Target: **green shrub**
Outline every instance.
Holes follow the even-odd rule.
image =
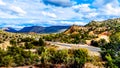
[[[15,39],[11,39],[13,40],[10,40],[10,44],[13,45],[17,45],[17,43]]]
[[[76,49],[78,50],[74,50],[74,66],[77,68],[82,68],[87,61],[88,57],[88,50],[86,49]]]
[[[45,41],[44,43],[43,39],[40,38],[39,41],[39,46],[45,46]]]
[[[92,40],[91,43],[92,46],[98,47],[99,45],[97,41]]]
[[[55,51],[53,55],[50,56],[50,62],[54,64],[56,64],[67,63],[68,57],[69,57],[68,52],[67,50],[57,50],[59,51]]]
[[[33,48],[33,44],[26,42],[25,43],[25,48],[28,49],[32,49]]]
[[[7,54],[11,55],[12,56],[16,56],[14,55],[21,54],[23,50],[23,49],[16,46],[11,46],[13,47],[8,47]]]
[[[105,57],[107,60],[108,61],[106,65],[107,68],[118,68],[113,62],[113,60],[110,55],[111,54],[107,54]]]
[[[5,41],[1,40],[0,39],[0,43],[3,43]]]
[[[102,51],[101,53],[102,57],[102,59],[107,61],[106,66],[110,68],[120,68],[120,64],[119,66],[120,62],[119,60],[120,60],[119,56],[120,57],[119,53],[120,51],[120,32],[117,32],[113,34],[110,36],[110,42],[105,45],[101,47]]]
[[[46,47],[42,46],[38,48],[37,51],[39,55],[41,55],[43,51],[44,52],[45,52],[45,48]]]
[[[33,38],[27,37],[26,38],[22,38],[21,41],[24,42],[30,42],[34,40]]]
[[[21,66],[25,65],[25,59],[22,55],[18,54],[15,56],[14,57],[14,62],[16,65],[17,66]]]
[[[44,52],[41,53],[41,63],[43,64],[47,64],[49,60],[49,51],[48,53],[47,49],[45,49]]]
[[[36,40],[32,41],[31,44],[35,45],[33,46],[38,46],[39,44],[40,43]]]
[[[1,65],[6,67],[11,66],[12,66],[13,62],[14,61],[12,56],[8,55],[6,56],[4,56],[1,61]]]
[[[100,39],[98,42],[99,46],[105,46],[107,43],[105,39]]]

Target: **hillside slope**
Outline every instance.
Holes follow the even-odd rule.
[[[77,32],[82,32],[80,31],[84,32],[88,32],[90,34],[92,31],[93,33],[91,34],[101,34],[102,32],[106,32],[106,30],[109,34],[110,32],[114,33],[116,31],[120,31],[118,29],[120,25],[120,18],[116,18],[114,19],[110,19],[103,21],[92,21],[84,26],[80,26],[74,25],[69,28],[69,29],[64,32],[66,34]]]
[[[69,28],[65,31],[59,34],[53,35],[51,37],[51,35],[47,37],[43,37],[48,41],[50,40],[54,41],[58,41],[66,43],[75,43],[77,44],[79,43],[86,44],[84,43],[91,44],[91,42],[92,40],[97,41],[99,42],[101,39],[105,39],[108,43],[109,41],[109,36],[115,33],[115,32],[119,32],[120,30],[120,26],[119,28],[120,24],[120,18],[115,18],[117,19],[110,19],[103,21],[92,21],[87,24],[84,26],[82,26],[74,25]]]

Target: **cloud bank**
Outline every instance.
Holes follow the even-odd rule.
[[[61,25],[73,25],[71,24],[83,25],[87,24],[89,21],[94,20],[104,20],[110,18],[116,18],[120,17],[120,1],[118,0],[0,0],[0,27],[6,27],[21,28],[27,26],[32,26],[37,25],[44,26]]]

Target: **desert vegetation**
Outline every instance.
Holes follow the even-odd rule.
[[[49,35],[41,36],[42,35],[38,36],[40,37],[34,38],[34,35],[15,33],[12,33],[1,31],[1,37],[2,39],[0,40],[5,39],[1,44],[5,43],[3,42],[8,42],[10,43],[8,44],[12,46],[9,46],[5,49],[2,47],[1,46],[0,53],[0,67],[14,67],[21,66],[32,65],[36,65],[38,67],[45,67],[47,66],[48,68],[51,67],[56,67],[63,66],[64,68],[69,67],[67,68],[72,68],[76,67],[77,68],[81,68],[85,66],[85,63],[90,62],[95,62],[93,58],[91,57],[93,56],[89,56],[88,52],[90,52],[86,49],[64,49],[60,50],[58,49],[53,45],[51,45],[45,42],[43,37],[47,36]],[[52,37],[51,35],[50,37]]]
[[[93,21],[88,24],[84,26],[80,26],[74,25],[64,32],[55,34],[40,34],[32,33],[34,34],[24,33],[14,33],[6,32],[2,30],[0,30],[0,67],[13,67],[29,65],[34,65],[38,67],[42,67],[47,68],[54,67],[73,68],[86,68],[90,66],[88,65],[94,66],[110,68],[120,68],[120,46],[120,34],[119,30],[120,30],[119,26],[120,24],[119,19],[111,19],[109,20],[103,21],[101,22],[97,21]],[[84,44],[88,43],[85,41],[88,40],[90,41],[90,46],[93,46],[101,48],[101,57],[99,56],[90,56],[89,54],[89,50],[81,48],[74,49],[59,49],[54,45],[52,45],[48,43],[46,43],[46,41],[57,42],[67,43],[78,44]],[[107,41],[106,38],[101,38],[102,36],[107,37]],[[8,44],[5,44],[6,43]]]

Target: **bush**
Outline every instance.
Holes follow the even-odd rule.
[[[98,42],[99,46],[105,46],[107,43],[108,42],[104,39],[100,39]]]
[[[7,54],[11,55],[12,56],[16,56],[14,55],[21,54],[23,50],[23,49],[16,46],[11,46],[13,47],[8,47]]]
[[[31,64],[35,64],[35,63],[39,62],[39,56],[36,54],[31,53],[29,58],[31,59]]]
[[[108,61],[106,65],[107,68],[118,68],[113,62],[113,60],[110,55],[111,54],[107,54],[105,57],[107,60]]]
[[[86,49],[78,49],[74,51],[74,66],[77,68],[82,68],[87,60],[88,58],[88,50]]]
[[[44,53],[45,51],[45,47],[42,46],[38,48],[37,51],[39,55],[41,55],[43,51]]]
[[[50,62],[54,64],[58,64],[65,63],[66,64],[68,60],[69,54],[68,56],[68,51],[66,50],[58,50],[57,52],[56,50],[54,54],[50,56]]]
[[[49,51],[48,53],[47,49],[45,49],[44,52],[41,53],[41,63],[43,64],[47,64],[49,60]]]
[[[17,45],[17,43],[13,38],[11,41],[10,39],[10,44],[13,45]]]
[[[0,43],[3,43],[5,41],[1,40],[0,39]]]
[[[31,44],[35,45],[33,46],[38,46],[39,44],[40,43],[36,40],[32,41]]]
[[[20,40],[23,42],[30,42],[34,40],[35,39],[27,37]]]
[[[1,65],[6,67],[11,66],[12,66],[13,62],[14,61],[12,56],[8,55],[6,56],[4,56],[1,61]]]
[[[5,55],[6,57],[7,52],[6,54],[6,51],[5,51],[1,49],[0,48],[0,66],[4,65],[3,64],[3,62],[1,60],[2,60]]]
[[[110,42],[105,45],[101,47],[102,51],[101,53],[102,57],[102,59],[106,60],[107,62],[106,66],[110,68],[120,68],[120,64],[119,66],[120,62],[119,60],[120,60],[119,56],[120,57],[119,53],[120,51],[120,32],[117,32],[113,34],[110,36]]]
[[[25,48],[28,49],[32,49],[33,48],[33,44],[26,42],[25,43]]]
[[[91,43],[92,46],[98,47],[99,45],[97,41],[92,40]]]
[[[40,38],[39,41],[39,46],[45,46],[45,41],[44,43],[43,39]]]
[[[18,54],[15,56],[14,57],[14,61],[16,65],[14,66],[21,66],[25,65],[25,59],[22,55]]]

